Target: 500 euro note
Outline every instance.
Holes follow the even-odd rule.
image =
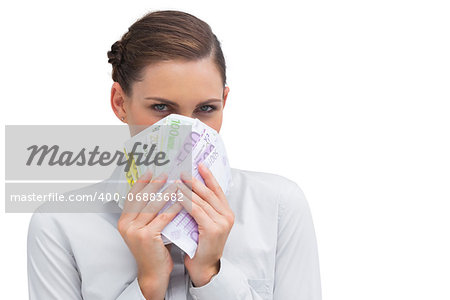
[[[170,184],[179,179],[181,172],[191,173],[193,178],[203,181],[198,171],[198,164],[202,162],[212,172],[225,194],[228,190],[231,182],[231,172],[224,144],[220,136],[215,130],[198,120],[175,114],[171,114],[143,130],[125,142],[124,152],[127,158],[131,161],[129,170],[125,175],[130,189],[141,175],[150,169],[155,177],[164,172],[168,174],[168,180],[159,192],[163,192]],[[198,243],[198,226],[194,219],[184,208],[162,231],[162,238],[165,244],[174,243],[192,258],[195,253]],[[135,153],[144,153],[140,162],[148,155],[153,145],[153,154],[161,152],[165,153],[165,158],[170,161],[163,166],[147,165],[138,162],[136,155],[133,155],[133,148]],[[159,213],[164,211],[175,202],[168,201]],[[119,207],[123,208],[123,201],[119,202]]]

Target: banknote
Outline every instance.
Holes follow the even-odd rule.
[[[155,177],[164,172],[169,175],[166,183],[159,191],[164,191],[169,185],[180,178],[181,173],[189,174],[203,182],[197,166],[202,163],[210,170],[226,194],[232,181],[230,167],[224,143],[220,136],[216,131],[199,120],[176,114],[172,114],[147,127],[124,143],[124,152],[129,164],[124,175],[127,180],[129,190],[138,178],[147,171],[151,170]],[[190,257],[194,256],[198,242],[198,227],[194,218],[183,208],[177,215],[162,231],[162,238],[165,244],[174,243]],[[161,166],[141,163],[147,158],[158,153],[164,153],[164,159],[169,162]],[[168,201],[159,213],[163,212],[172,205],[174,201]],[[119,207],[123,208],[123,201],[119,202]]]

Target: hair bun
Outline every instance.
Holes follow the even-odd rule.
[[[108,58],[108,63],[110,63],[115,66],[120,64],[122,62],[123,58],[124,47],[121,41],[117,41],[111,46],[111,50],[107,53],[109,60]]]

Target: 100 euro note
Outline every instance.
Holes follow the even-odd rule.
[[[125,175],[130,189],[139,177],[150,169],[155,177],[164,172],[168,174],[168,179],[166,183],[159,191],[164,191],[170,184],[179,179],[181,172],[190,172],[194,178],[204,182],[198,171],[198,164],[202,162],[212,172],[225,194],[229,188],[231,180],[231,171],[223,142],[217,132],[199,120],[175,114],[171,114],[143,130],[125,142],[124,150],[126,158],[130,160],[130,168]],[[184,208],[162,231],[162,237],[164,244],[171,243],[175,244],[192,258],[195,253],[198,243],[198,226],[194,219]],[[153,147],[153,153],[161,152],[165,153],[169,163],[163,166],[147,165],[138,162],[137,157],[133,152],[142,153],[141,162],[150,152],[151,147]],[[168,201],[159,213],[164,211],[175,202]],[[123,201],[119,205],[123,210]]]

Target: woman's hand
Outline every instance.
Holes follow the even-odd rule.
[[[225,244],[234,222],[234,215],[220,186],[210,171],[204,165],[199,164],[199,172],[205,182],[205,184],[195,178],[189,178],[182,176],[182,180],[187,186],[180,184],[179,190],[186,196],[184,201],[180,202],[196,221],[198,225],[199,235],[198,246],[193,259],[186,255],[184,261],[184,263],[189,273],[193,285],[197,287],[205,285],[210,281],[212,276],[216,275],[219,271],[220,265],[220,260]]]
[[[143,199],[150,199],[151,193],[157,193],[163,186],[167,179],[167,175],[163,175],[151,180],[152,176],[150,172],[143,175],[134,185],[130,191],[125,202],[123,211],[118,221],[118,230],[132,253],[137,263],[138,269],[138,281],[143,295],[148,299],[164,299],[166,289],[167,289],[171,272],[173,267],[173,262],[169,250],[164,244],[161,237],[161,232],[166,225],[173,219],[182,208],[178,201],[165,211],[158,215],[158,213],[168,201],[143,201]],[[163,194],[176,193],[176,185],[172,184],[165,190]],[[163,196],[162,199],[167,198]]]

